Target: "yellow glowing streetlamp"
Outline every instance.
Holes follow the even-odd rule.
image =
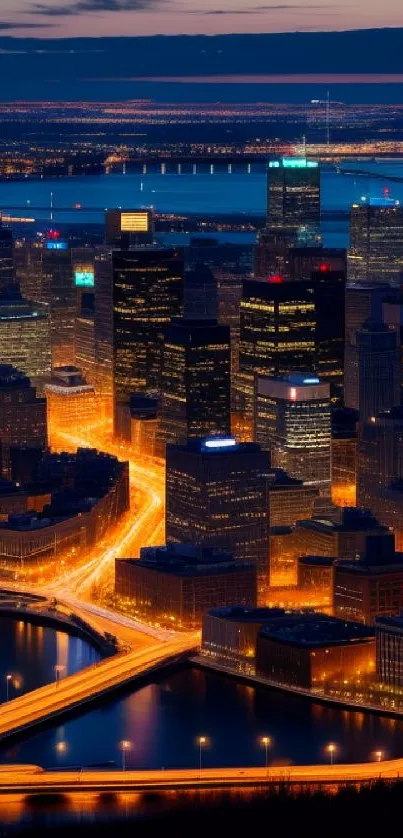
[[[199,775],[201,779],[202,761],[202,748],[207,746],[208,741],[206,736],[199,736],[197,740],[199,751]]]
[[[61,740],[56,743],[55,748],[56,752],[60,755],[64,755],[67,751],[67,742],[63,740]]]
[[[271,746],[272,742],[271,737],[266,736],[262,736],[260,742],[262,747],[264,748],[265,752],[265,765],[266,771],[267,773],[268,765],[268,748]]]
[[[382,750],[378,750],[376,751],[375,752],[375,758],[377,762],[381,762],[383,760],[384,756],[384,754]]]
[[[54,667],[55,676],[56,686],[57,688],[60,679],[60,675],[62,671],[66,668],[62,665],[56,664]]]
[[[6,677],[6,700],[9,701],[9,689],[11,681],[13,676],[11,674],[7,674]]]
[[[330,757],[330,764],[333,765],[335,756],[337,750],[337,746],[333,743],[329,743],[326,747],[326,749]]]
[[[122,752],[122,768],[124,772],[126,769],[126,753],[131,750],[132,746],[132,743],[128,740],[122,740],[119,744],[119,746]]]

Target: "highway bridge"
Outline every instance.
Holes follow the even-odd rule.
[[[351,784],[360,784],[381,779],[394,780],[403,777],[403,758],[388,761],[345,764],[328,764],[257,767],[147,770],[98,770],[77,768],[69,771],[47,770],[35,765],[5,765],[0,767],[0,794],[56,794],[76,792],[100,792],[178,790],[197,788],[234,788],[266,786],[285,784],[306,786],[328,784],[332,786]]]
[[[76,673],[35,690],[0,705],[0,740],[25,732],[56,717],[60,717],[74,709],[80,708],[101,697],[147,676],[154,675],[166,667],[175,664],[180,664],[197,647],[197,635],[174,635],[171,640],[160,641],[150,646],[132,651],[124,652],[97,663]]]

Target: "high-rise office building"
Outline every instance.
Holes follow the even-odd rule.
[[[289,263],[290,279],[293,281],[309,281],[313,273],[321,272],[328,276],[334,272],[341,274],[347,275],[347,251],[342,248],[336,248],[315,246],[317,247],[293,247],[289,252]]]
[[[183,256],[181,250],[152,246],[127,250],[113,250],[112,255],[113,287],[113,375],[114,397],[114,432],[118,437],[125,422],[131,395],[154,392],[160,393],[162,386],[162,357],[165,327],[175,317],[181,317],[183,302]]]
[[[363,423],[380,412],[392,408],[400,403],[400,353],[397,341],[397,335],[396,331],[382,323],[369,319],[356,334],[358,379],[358,407],[360,419]]]
[[[348,280],[356,282],[382,282],[399,284],[401,273],[403,269],[403,207],[396,201],[389,199],[378,200],[366,198],[359,204],[355,204],[351,207],[350,230],[350,249],[348,255]]]
[[[46,398],[37,398],[35,388],[24,373],[7,364],[0,364],[0,474],[7,478],[11,477],[10,447],[45,449],[47,444]]]
[[[3,225],[0,214],[0,292],[13,282],[14,278],[13,251],[13,237],[11,229],[8,228]]]
[[[332,412],[332,498],[335,505],[353,507],[356,503],[357,459],[357,431],[358,413],[350,408],[334,408]]]
[[[74,364],[75,356],[74,342],[75,334],[75,321],[78,291],[83,287],[92,287],[94,281],[93,252],[91,248],[71,248],[68,242],[61,239],[57,231],[50,231],[45,239],[30,241],[17,241],[15,247],[16,277],[20,284],[22,294],[28,299],[48,307],[50,317],[52,366],[58,366]]]
[[[320,169],[317,161],[308,160],[301,157],[270,160],[268,168],[267,199],[267,226],[272,229],[279,228],[283,231],[289,231],[298,238],[304,235],[310,242],[317,240],[320,234]]]
[[[94,293],[87,292],[80,295],[79,305],[75,322],[75,364],[83,374],[88,383],[95,385],[97,381],[97,375],[95,351],[95,311],[94,307],[95,299]]]
[[[227,436],[230,432],[230,333],[228,327],[219,325],[216,320],[189,320],[184,319],[173,321],[166,329],[164,342],[163,357],[161,410],[161,428],[163,437],[167,443],[185,443],[187,438],[211,436]]]
[[[318,488],[323,495],[329,496],[331,484],[331,418],[329,385],[320,381],[316,376],[293,373],[283,377],[256,376],[255,383],[254,440],[265,450],[270,451],[272,466],[284,469],[290,475]]]
[[[328,270],[323,264],[321,269],[312,272],[311,281],[314,291],[316,318],[316,330],[315,334],[316,350],[316,357],[315,368],[320,378],[329,383],[332,403],[339,404],[343,402],[344,373],[345,309],[345,291],[346,285],[345,272],[341,270]]]
[[[394,530],[398,549],[402,549],[403,543],[403,407],[396,407],[378,415],[360,426],[357,460],[357,502],[370,508],[380,521]]]
[[[245,280],[243,284],[243,297],[241,303],[240,326],[239,382],[240,402],[243,398],[244,403],[240,408],[253,415],[253,380],[255,372],[262,375],[284,375],[293,370],[299,371],[314,370],[316,363],[316,322],[315,299],[312,283],[300,282],[284,282],[281,276],[272,276],[266,282],[255,280]]]
[[[379,322],[383,322],[383,305],[386,300],[392,300],[398,298],[398,290],[392,288],[385,283],[354,283],[347,283],[345,301],[345,349],[344,372],[344,396],[345,406],[357,410],[359,402],[358,383],[358,363],[356,333],[362,327],[368,319],[373,319]]]
[[[213,320],[217,318],[218,310],[217,287],[217,282],[213,272],[210,268],[202,263],[197,263],[194,269],[186,271],[184,277],[184,317],[191,320],[201,319],[206,320]]]
[[[31,382],[41,390],[45,379],[51,374],[50,327],[49,316],[44,307],[26,300],[22,296],[17,285],[11,285],[0,296],[0,358],[3,363],[11,364],[30,378]]]
[[[166,542],[190,543],[206,546],[212,546],[231,552],[236,559],[253,561],[257,569],[259,598],[263,599],[268,582],[268,524],[267,479],[270,463],[269,455],[254,443],[238,443],[232,438],[212,438],[201,440],[189,440],[186,445],[167,445],[166,497]]]
[[[76,367],[62,367],[53,369],[53,375],[49,382],[45,385],[44,390],[47,402],[47,411],[49,435],[61,428],[65,429],[74,428],[84,428],[100,419],[102,415],[101,397],[96,394],[92,385],[88,383]]]
[[[397,297],[393,295],[385,300],[382,307],[382,321],[389,327],[394,329],[396,333],[397,343],[399,348],[400,362],[400,402],[403,403],[403,293],[400,291]]]
[[[105,218],[105,241],[107,245],[114,245],[120,247],[124,247],[140,245],[148,243],[152,243],[154,234],[153,219],[152,210],[140,208],[138,209],[115,209],[106,211]]]
[[[97,391],[102,394],[112,415],[113,393],[113,282],[112,251],[111,247],[101,246],[96,249],[94,264],[95,279],[94,296],[94,323],[96,386]]]

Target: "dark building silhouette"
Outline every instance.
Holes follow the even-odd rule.
[[[400,356],[396,331],[382,323],[369,319],[356,334],[358,383],[358,408],[360,420],[364,422],[369,420],[380,412],[392,408],[400,403]]]
[[[11,229],[8,228],[3,225],[0,214],[0,292],[13,282],[14,278],[13,247],[13,237]]]
[[[47,430],[46,399],[37,397],[35,388],[24,374],[10,365],[2,364],[0,368],[0,453],[1,473],[7,478],[11,476],[10,448],[15,447],[20,449],[31,448],[43,450],[47,447]]]

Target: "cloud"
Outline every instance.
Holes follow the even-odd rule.
[[[11,31],[11,30],[24,28],[25,29],[32,29],[52,27],[55,24],[47,23],[25,23],[9,21],[4,22],[0,22],[0,31]]]
[[[66,5],[49,6],[42,3],[35,3],[28,12],[35,14],[53,17],[66,16],[72,16],[83,13],[117,12],[128,11],[151,11],[153,7],[159,5],[162,0],[73,0],[72,4]]]
[[[287,11],[294,12],[306,12],[310,13],[319,11],[324,12],[329,12],[329,6],[324,4],[308,5],[304,3],[303,6],[292,4],[262,5],[256,6],[246,9],[208,10],[199,9],[197,10],[185,10],[180,13],[191,14],[197,14],[205,16],[222,16],[226,15],[231,16],[238,15],[265,14],[269,12]],[[333,10],[344,8],[346,6],[332,6]],[[337,12],[330,11],[332,14]]]

